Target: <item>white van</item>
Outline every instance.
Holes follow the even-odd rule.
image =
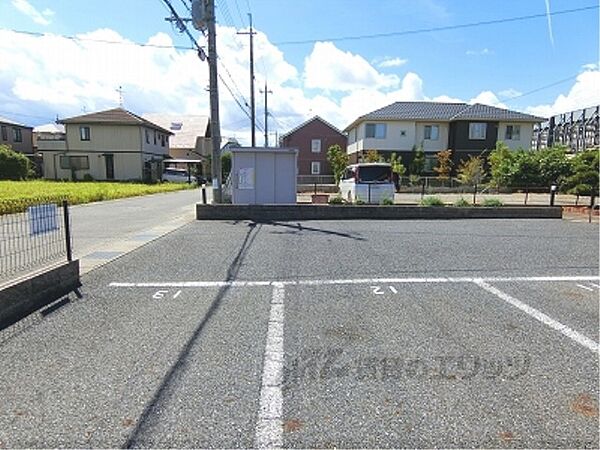
[[[345,170],[340,183],[340,194],[342,198],[350,202],[362,201],[366,203],[377,204],[381,203],[385,199],[394,200],[395,187],[393,181],[391,164],[386,163],[361,163],[348,166]]]

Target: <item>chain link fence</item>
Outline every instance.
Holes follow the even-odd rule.
[[[40,270],[59,262],[72,260],[72,238],[70,230],[69,210],[68,203],[62,200],[38,198],[34,200],[20,200],[0,201],[0,284],[4,284],[29,273]]]

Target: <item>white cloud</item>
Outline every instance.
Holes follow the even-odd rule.
[[[304,82],[306,87],[334,91],[350,91],[372,87],[377,89],[396,87],[400,81],[396,75],[387,75],[379,73],[368,61],[361,56],[340,50],[332,42],[316,42],[311,53],[305,60]]]
[[[493,54],[493,53],[494,52],[487,48],[484,48],[480,50],[468,50],[466,51],[466,55],[471,56],[483,56]]]
[[[407,63],[409,59],[404,59],[397,57],[395,58],[386,58],[382,61],[378,63],[378,67],[383,68],[399,67]]]
[[[12,5],[18,10],[22,13],[31,18],[35,23],[47,26],[52,22],[48,18],[53,16],[54,12],[47,8],[42,12],[40,12],[27,0],[12,0]]]
[[[506,98],[513,98],[522,95],[522,92],[519,91],[513,88],[509,88],[498,92],[499,95]]]
[[[118,87],[123,86],[125,107],[138,114],[157,112],[179,114],[209,114],[208,66],[192,51],[137,46],[112,29],[99,29],[78,36],[83,40],[72,40],[53,35],[35,36],[0,30],[0,61],[11,61],[10,65],[0,71],[0,103],[3,111],[32,116],[46,117],[45,123],[52,121],[57,114],[63,118],[82,113],[84,107],[88,112],[116,107],[119,101]],[[273,94],[269,96],[269,109],[274,117],[269,124],[270,131],[285,132],[310,117],[319,115],[342,129],[361,115],[397,101],[429,100],[454,102],[462,100],[445,95],[427,97],[423,79],[417,73],[409,72],[402,76],[382,74],[359,55],[339,50],[331,43],[316,44],[300,71],[285,60],[284,54],[268,40],[267,36],[259,31],[255,38],[256,80],[256,111],[259,124],[263,121],[262,97],[258,92],[266,75]],[[250,101],[248,76],[249,56],[247,40],[239,37],[234,28],[218,26],[219,72],[242,104]],[[243,144],[249,144],[250,129],[248,116],[240,109],[224,85],[220,83],[220,106],[223,136],[237,137]],[[160,32],[153,35],[145,43],[170,47],[174,42],[168,34]],[[485,90],[470,101],[502,105],[494,93]],[[91,39],[118,42],[122,44],[92,43]],[[262,144],[262,132],[257,129],[258,143]],[[45,121],[25,119],[36,125]]]
[[[546,117],[587,107],[600,104],[600,70],[586,70],[578,75],[574,84],[566,95],[561,94],[555,99],[553,103],[540,105],[527,108],[527,112],[539,116]]]
[[[498,107],[503,108],[509,108],[504,104],[502,103],[492,91],[483,91],[468,101],[469,104],[479,103]]]
[[[600,64],[598,63],[589,63],[582,66],[583,71],[584,70],[597,70],[600,68]]]

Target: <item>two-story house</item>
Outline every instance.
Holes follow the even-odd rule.
[[[0,116],[0,144],[7,145],[11,147],[15,151],[25,154],[29,156],[33,156],[33,133],[32,135],[33,128]]]
[[[121,107],[108,110],[65,119],[58,122],[65,125],[64,141],[58,140],[40,145],[42,141],[38,140],[38,151],[43,155],[44,177],[51,179],[83,179],[87,175],[96,180],[134,180],[155,181],[161,178],[162,162],[169,154],[169,138],[173,133]]]
[[[347,138],[345,134],[337,128],[318,116],[316,116],[303,123],[281,136],[280,140],[283,147],[298,148],[298,176],[306,178],[323,175],[332,176],[332,170],[327,159],[327,152],[330,146],[337,144],[344,150],[347,146]]]
[[[512,149],[530,149],[534,125],[546,119],[523,113],[481,104],[425,102],[397,102],[357,118],[344,131],[348,133],[348,142],[347,151],[353,163],[360,162],[368,150],[374,149],[386,157],[394,151],[401,159],[407,168],[412,160],[415,147],[423,146],[426,156],[426,173],[436,165],[436,153],[443,150],[451,149],[455,166],[470,155],[478,155],[495,147],[498,141],[503,141]]]

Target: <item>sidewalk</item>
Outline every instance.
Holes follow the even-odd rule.
[[[85,273],[187,224],[195,219],[195,204],[201,201],[201,189],[122,199],[75,206],[71,207],[71,215],[74,257],[80,260],[81,273]],[[210,189],[206,190],[210,201]]]

